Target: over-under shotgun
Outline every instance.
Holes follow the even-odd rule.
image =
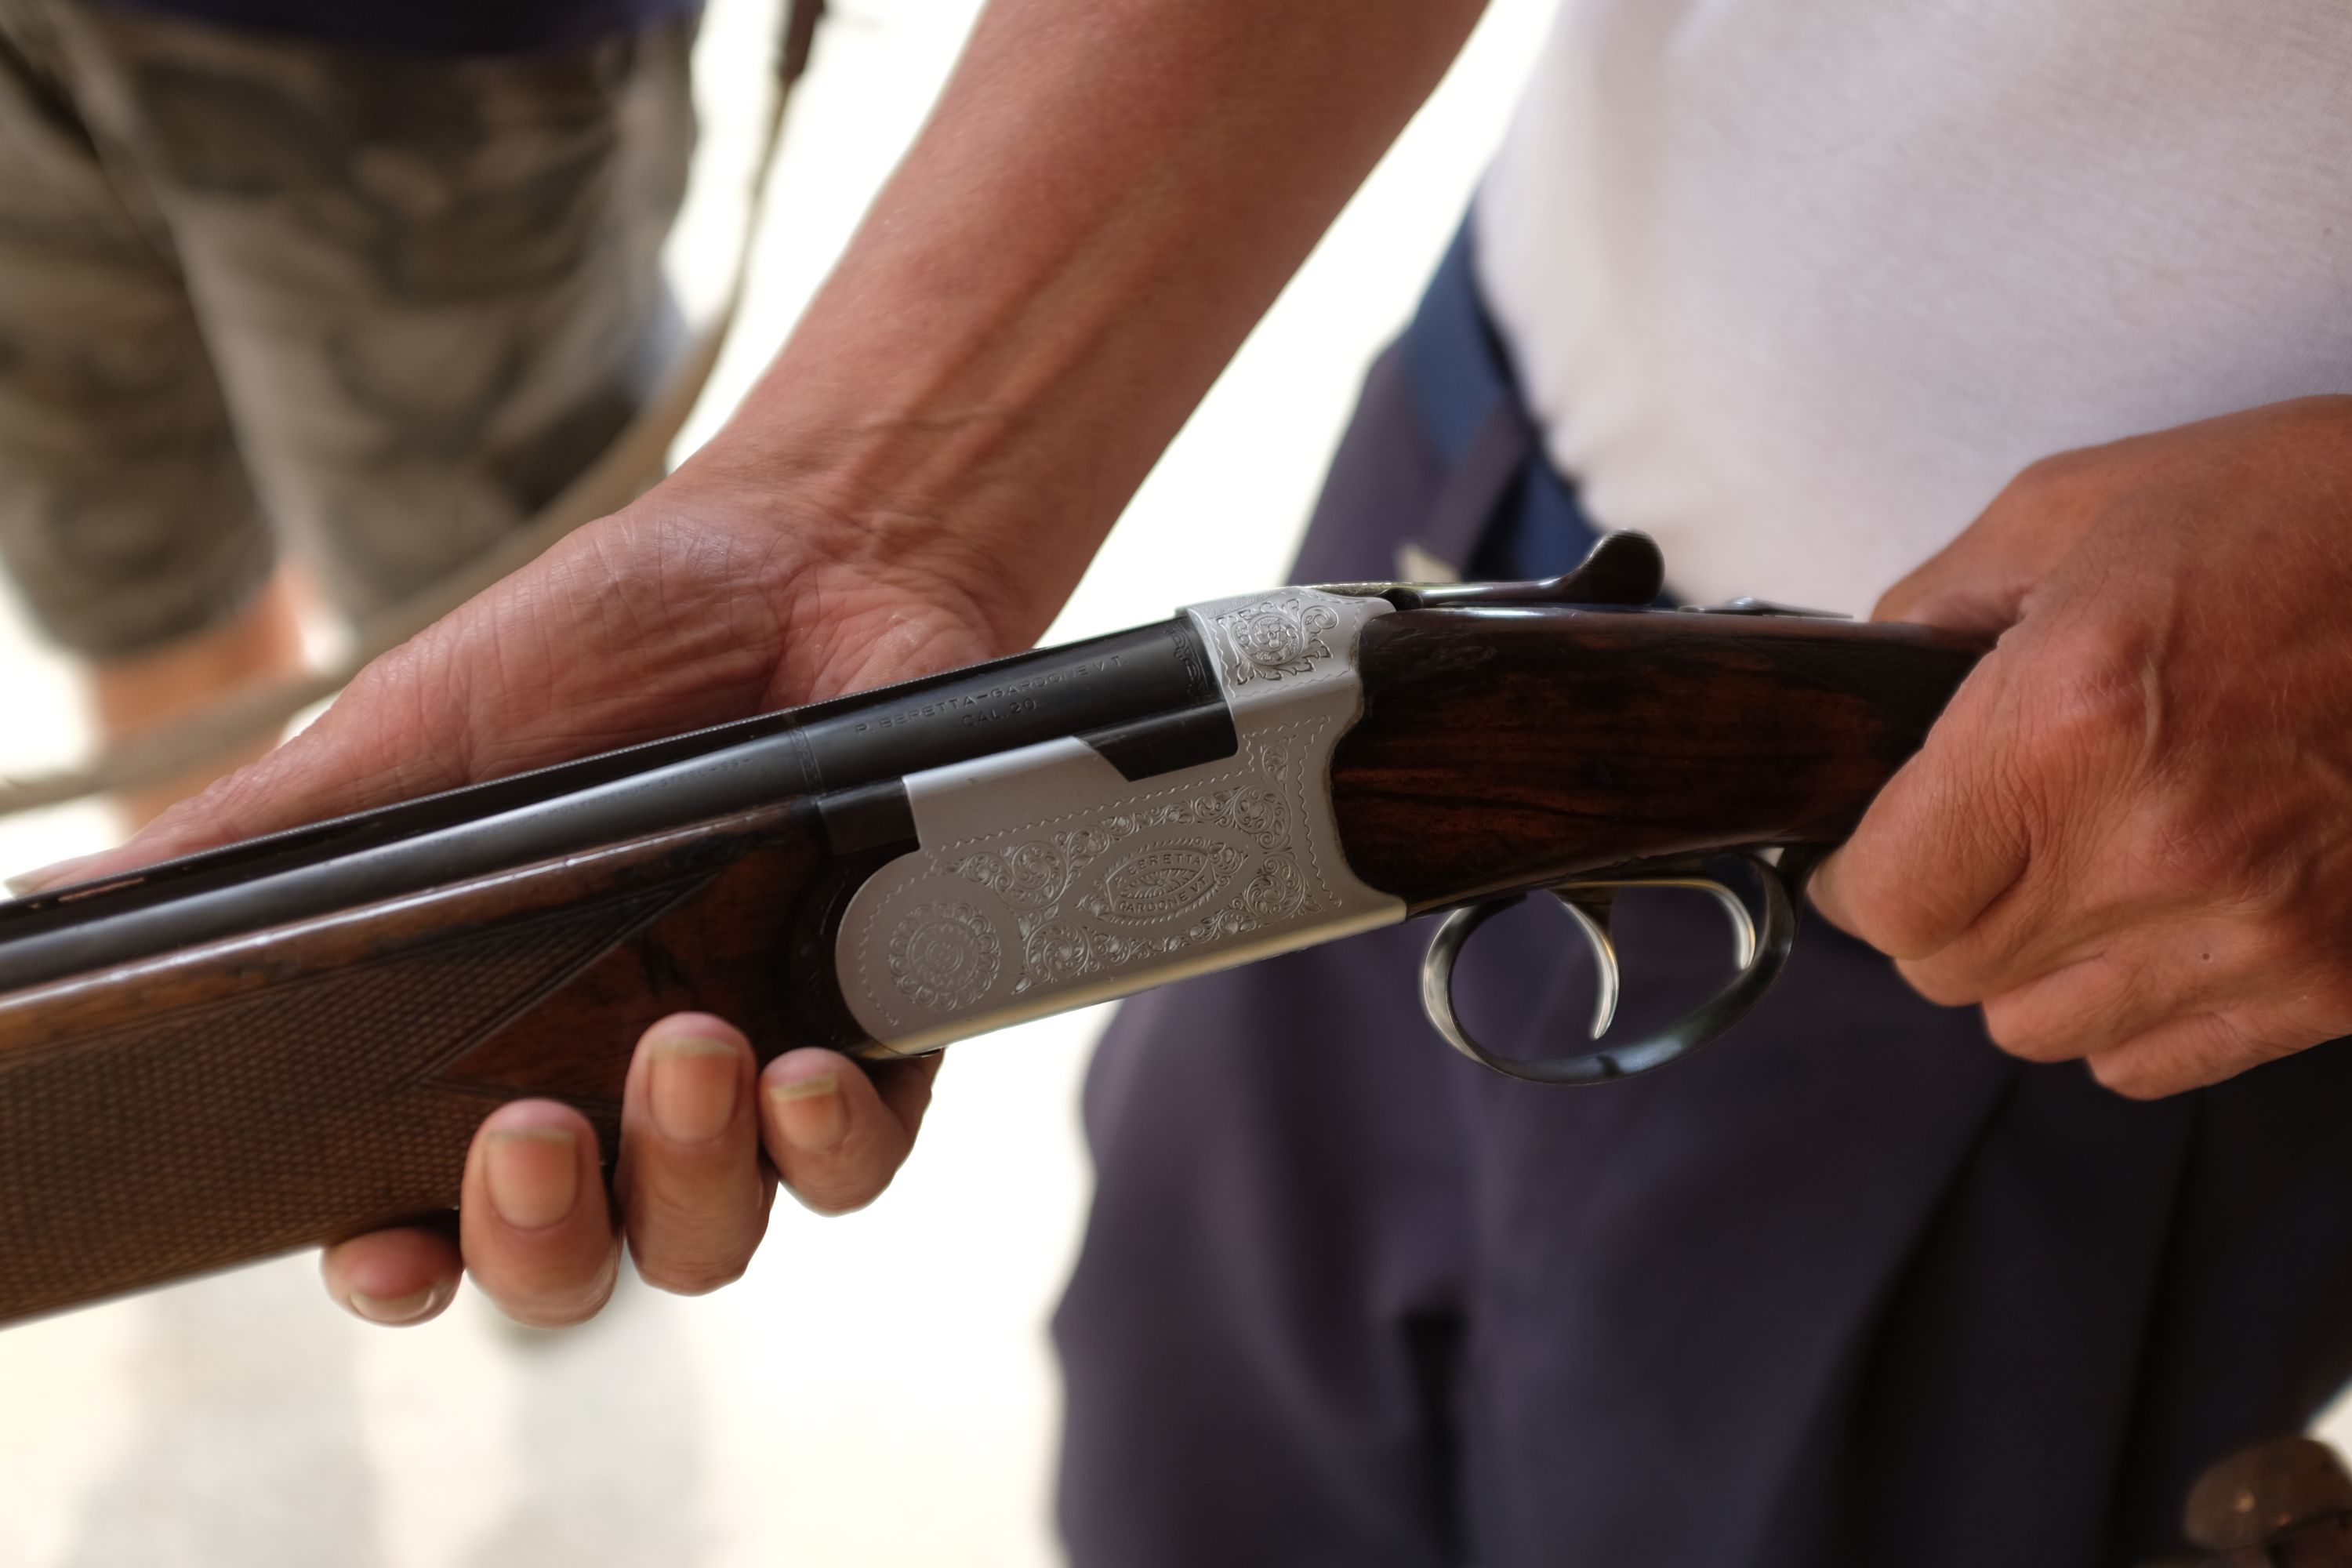
[[[1705,855],[1780,848],[1783,870],[1843,836],[1937,716],[1979,649],[1926,628],[1857,624],[1742,602],[1707,613],[1654,607],[1660,563],[1646,539],[1615,535],[1571,574],[1542,584],[1297,587],[1199,606],[1160,624],[670,739],[297,830],[0,906],[0,1320],[20,1317],[447,1208],[474,1126],[497,1101],[543,1094],[578,1105],[611,1144],[629,1050],[646,1025],[687,1006],[730,1016],[769,1054],[814,1043],[881,1058],[1427,912],[1453,910],[1437,951],[1445,960],[1494,900],[1557,889],[1604,949],[1608,889],[1633,879],[1689,880]],[[1785,951],[1793,900],[1762,858],[1764,937],[1744,980],[1681,1035],[1507,1069],[1555,1081],[1591,1081],[1676,1056],[1751,1004]],[[1441,1029],[1486,1060],[1452,1017],[1441,965],[1427,987]]]

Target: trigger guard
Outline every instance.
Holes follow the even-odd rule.
[[[1818,854],[1790,850],[1777,866],[1753,853],[1740,856],[1763,892],[1763,911],[1752,958],[1719,993],[1675,1023],[1638,1039],[1591,1051],[1526,1061],[1497,1056],[1476,1040],[1457,1016],[1452,993],[1454,970],[1467,942],[1488,920],[1520,902],[1522,895],[1486,900],[1450,911],[1440,922],[1424,958],[1421,979],[1423,1006],[1431,1022],[1455,1050],[1490,1070],[1522,1082],[1567,1087],[1604,1083],[1656,1069],[1717,1038],[1748,1015],[1779,977],[1791,952],[1799,921],[1799,897]],[[1613,952],[1605,931],[1579,921],[1602,970],[1604,989],[1613,978]],[[1637,878],[1615,879],[1612,887],[1641,886],[1649,881],[1687,887],[1702,879],[1685,877]],[[1576,883],[1555,889],[1576,913],[1568,893]],[[1726,898],[1737,898],[1710,879],[1704,880]]]

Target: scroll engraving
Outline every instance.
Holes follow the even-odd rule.
[[[1045,836],[972,854],[953,844],[932,855],[926,882],[958,879],[984,887],[1001,900],[1017,942],[1022,970],[1011,988],[1015,995],[1255,931],[1268,922],[1317,912],[1291,852],[1286,790],[1297,787],[1298,748],[1279,740],[1252,747],[1245,781],[1063,826]],[[929,903],[902,920],[892,940],[888,969],[900,994],[928,1008],[950,1007],[984,993],[994,981],[1000,947],[989,915],[971,903]]]
[[[1324,605],[1286,597],[1260,601],[1213,617],[1224,648],[1227,679],[1237,686],[1255,679],[1272,680],[1312,673],[1317,660],[1332,658],[1332,652],[1321,635],[1336,628],[1339,621],[1334,612]]]
[[[982,852],[956,863],[954,873],[986,887],[1013,909],[1031,910],[1045,907],[1061,897],[1068,883],[1070,852],[1075,847],[1081,855],[1087,853],[1086,847],[1069,842],[1074,836],[1063,836],[1064,843],[1034,842],[1019,845],[1005,852]]]

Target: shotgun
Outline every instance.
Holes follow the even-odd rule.
[[[1982,647],[1927,627],[1867,625],[1744,600],[1701,613],[1657,606],[1664,564],[1646,537],[1612,534],[1575,572],[1541,583],[1295,587],[1196,606],[1166,622],[630,748],[305,827],[0,906],[0,1321],[427,1215],[454,1205],[469,1136],[496,1102],[549,1095],[580,1107],[612,1147],[630,1047],[651,1022],[689,1005],[730,1016],[771,1055],[818,1044],[871,1060],[924,1053],[983,1031],[1424,914],[1442,914],[1423,980],[1430,1016],[1454,1046],[1496,1069],[1544,1083],[1591,1083],[1661,1065],[1719,1033],[1756,1002],[1790,951],[1803,873],[1919,743]],[[1613,990],[1610,898],[1643,884],[1702,888],[1732,915],[1740,970],[1723,993],[1662,1033],[1538,1062],[1495,1057],[1453,1013],[1450,967],[1478,922],[1530,891],[1559,896],[1602,965],[1601,1035]]]

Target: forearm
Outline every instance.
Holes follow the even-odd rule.
[[[848,524],[835,546],[932,560],[968,581],[1010,647],[1041,633],[1118,513],[1218,372],[1458,49],[1483,0],[998,0],[984,16],[930,120],[781,355],[703,460],[755,493],[783,494]]]

